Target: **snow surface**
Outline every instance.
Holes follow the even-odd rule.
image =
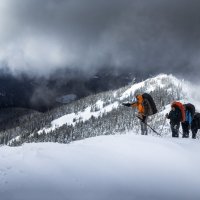
[[[164,138],[149,136],[142,136],[131,133],[125,135],[119,135],[101,136],[74,142],[69,144],[47,143],[28,144],[18,147],[10,147],[6,146],[0,147],[0,199],[3,200],[103,200],[200,200],[200,140],[176,138]]]
[[[91,106],[87,107],[84,111],[81,111],[76,114],[77,113],[71,113],[63,116],[59,118],[52,121],[51,123],[51,127],[49,128],[43,128],[42,130],[38,131],[38,134],[40,134],[44,131],[46,133],[48,133],[55,130],[55,129],[60,127],[64,125],[64,124],[71,125],[75,125],[77,121],[81,120],[82,121],[84,122],[88,120],[93,116],[97,118],[99,116],[103,115],[103,113],[107,113],[112,111],[113,109],[118,107],[119,105],[119,103],[117,102],[115,102],[107,106],[103,107],[103,101],[99,100],[96,104],[97,106],[100,110],[95,112],[91,112]]]

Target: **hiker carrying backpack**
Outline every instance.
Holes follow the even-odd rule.
[[[192,121],[191,127],[192,133],[192,138],[195,139],[196,139],[196,135],[198,131],[199,128],[200,130],[200,113],[196,113],[195,112],[194,117]]]
[[[188,104],[184,104],[185,112],[185,121],[181,123],[183,132],[183,138],[188,138],[189,136],[189,131],[192,123],[193,117],[194,119],[195,110],[195,106],[193,104],[189,103]]]
[[[143,135],[147,135],[148,133],[147,126],[147,122],[148,116],[150,116],[156,113],[157,113],[157,109],[154,101],[150,94],[145,93],[143,94],[136,95],[136,100],[135,102],[127,103],[123,103],[122,105],[130,107],[137,108],[138,112],[137,118],[138,117],[140,119],[141,129],[141,134]]]
[[[168,119],[170,119],[170,124],[172,133],[172,137],[179,137],[179,134],[180,122],[184,122],[185,120],[185,113],[183,104],[179,102],[173,102],[171,105],[171,110],[168,115],[168,112],[166,115],[167,120]]]

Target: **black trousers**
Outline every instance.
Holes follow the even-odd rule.
[[[183,136],[181,137],[185,138],[188,138],[189,136],[189,123],[190,122],[186,121],[182,123],[181,122],[183,132]]]
[[[192,131],[192,138],[195,139],[196,139],[196,137],[198,130],[197,128],[193,128]]]
[[[172,137],[179,137],[179,133],[180,123],[175,124],[173,123],[170,124],[172,133]]]

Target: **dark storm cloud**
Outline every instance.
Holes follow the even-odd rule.
[[[96,0],[1,0],[0,5],[0,60],[2,66],[7,66],[15,73],[26,72],[30,74],[48,74],[56,69],[67,67],[72,68],[76,67],[85,69],[91,72],[102,66],[110,66],[118,68],[131,68],[138,72],[144,70],[148,73],[163,72],[184,73],[189,70],[195,74],[199,72],[200,56],[200,1],[194,0]]]

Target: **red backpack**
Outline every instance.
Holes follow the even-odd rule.
[[[185,109],[182,103],[180,102],[176,102],[176,101],[172,103],[172,106],[178,107],[180,110],[182,115],[182,119],[181,122],[184,122],[186,118],[185,115]]]

